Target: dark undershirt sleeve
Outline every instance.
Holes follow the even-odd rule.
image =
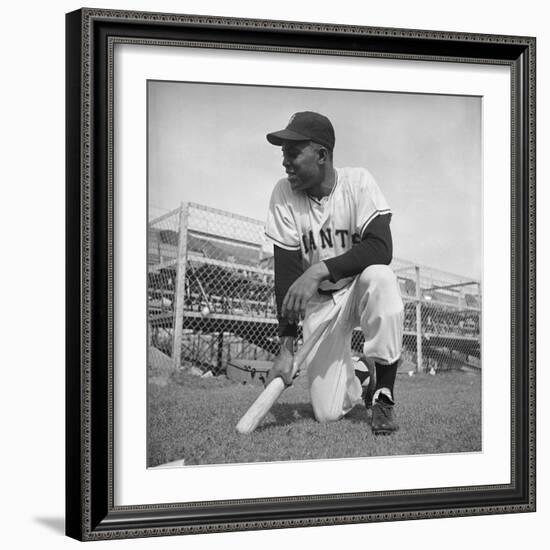
[[[362,240],[348,251],[336,257],[324,261],[329,271],[331,281],[336,282],[342,278],[354,276],[358,274],[371,265],[379,264],[388,265],[391,263],[393,250],[390,226],[391,213],[378,216],[368,224],[363,233]]]
[[[297,333],[297,326],[288,322],[288,320],[280,316],[283,301],[289,288],[303,272],[301,250],[287,250],[275,245],[274,250],[275,293],[279,326],[279,337],[290,336],[296,337]]]

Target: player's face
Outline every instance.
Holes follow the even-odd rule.
[[[283,144],[282,148],[283,158],[282,162],[292,189],[296,191],[305,191],[320,184],[323,180],[322,163],[318,148],[317,148],[309,142],[289,142]]]

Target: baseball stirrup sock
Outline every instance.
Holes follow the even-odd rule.
[[[394,397],[394,386],[398,365],[398,361],[396,361],[389,365],[383,365],[376,362],[376,388],[377,392],[379,389],[386,388],[390,390],[393,401]]]

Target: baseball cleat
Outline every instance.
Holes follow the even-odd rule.
[[[394,409],[394,405],[390,402],[384,396],[380,396],[380,398],[376,400],[372,406],[372,421],[371,426],[374,435],[388,435],[397,431],[399,429],[395,419]]]

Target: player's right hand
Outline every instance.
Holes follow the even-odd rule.
[[[294,355],[292,351],[288,349],[285,345],[282,345],[279,353],[275,359],[266,379],[265,386],[266,387],[277,377],[282,378],[286,386],[291,386],[295,374],[294,369]]]
[[[281,311],[281,316],[286,318],[291,323],[296,323],[305,318],[306,307],[309,301],[317,292],[320,282],[329,276],[328,268],[324,262],[319,262],[309,267],[289,288],[283,301]]]

